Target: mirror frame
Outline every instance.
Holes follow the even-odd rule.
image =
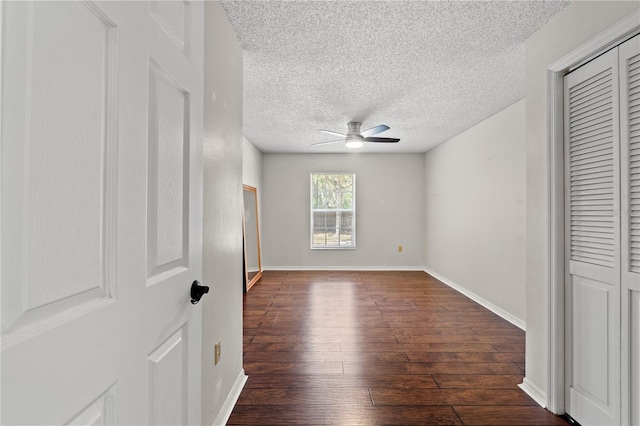
[[[257,188],[243,184],[243,221],[242,219],[243,227],[243,231],[244,271],[245,292],[248,292],[253,285],[261,278],[262,274],[260,243],[259,220],[259,216],[257,192]],[[249,276],[247,257],[247,231],[252,232],[252,229],[247,230],[247,224],[245,218],[245,213],[246,207],[244,203],[244,197],[245,191],[252,192],[255,202],[255,213],[256,221],[255,226],[257,249],[258,270],[255,276],[250,279]]]

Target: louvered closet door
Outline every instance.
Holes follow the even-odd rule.
[[[622,291],[621,295],[622,335],[622,412],[623,424],[640,425],[640,266],[640,36],[636,36],[619,47],[620,89],[620,114],[622,173],[622,204],[624,213],[622,217]]]
[[[618,63],[617,50],[613,49],[565,77],[565,187],[567,243],[566,254],[569,264],[566,291],[567,357],[566,380],[567,387],[566,404],[567,412],[583,425],[620,425],[620,193]]]

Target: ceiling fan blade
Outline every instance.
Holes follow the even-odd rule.
[[[400,139],[395,138],[375,137],[366,137],[365,139],[364,137],[364,142],[388,143],[396,143],[400,141]]]
[[[340,142],[345,142],[345,141],[344,137],[343,139],[328,141],[324,142],[320,142],[311,144],[313,146],[317,145],[321,145]]]
[[[347,136],[346,134],[342,134],[340,133],[327,130],[319,130],[319,132],[320,132],[336,136],[344,138],[348,137]]]
[[[360,134],[364,137],[366,138],[383,132],[390,129],[390,127],[386,125],[382,124],[366,130],[361,132]]]

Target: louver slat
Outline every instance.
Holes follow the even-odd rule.
[[[630,154],[629,171],[629,200],[630,204],[629,213],[629,226],[630,230],[629,241],[629,267],[632,272],[640,272],[640,106],[640,89],[640,54],[627,60],[627,71],[629,85],[628,90],[629,95],[628,100],[629,149]]]
[[[572,260],[613,268],[615,264],[614,237],[614,185],[613,112],[612,79],[611,70],[608,69],[584,81],[569,89],[569,160],[570,234],[571,240],[570,251]]]

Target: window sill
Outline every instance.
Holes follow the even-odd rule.
[[[357,246],[313,246],[309,248],[313,249],[311,250],[355,250]]]

